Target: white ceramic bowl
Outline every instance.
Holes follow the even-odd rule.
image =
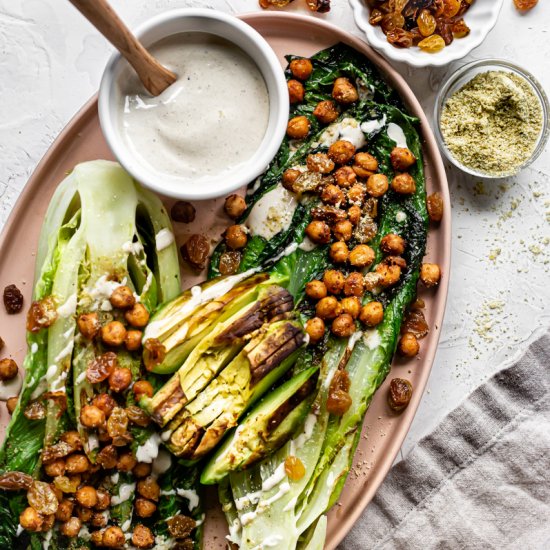
[[[252,181],[264,171],[276,153],[285,135],[288,118],[289,104],[287,85],[282,67],[273,50],[257,31],[239,19],[221,12],[208,9],[179,9],[166,12],[155,17],[140,26],[134,33],[146,47],[168,36],[182,32],[201,31],[221,37],[231,42],[248,54],[258,67],[265,81],[269,97],[269,116],[264,138],[253,156],[233,170],[207,180],[203,178],[197,184],[169,175],[160,176],[142,163],[125,143],[119,125],[118,78],[129,65],[117,52],[109,60],[101,82],[99,94],[99,117],[102,130],[109,146],[116,158],[133,177],[144,185],[159,193],[175,198],[200,200],[223,196]]]
[[[354,18],[357,25],[365,34],[368,42],[371,46],[384,56],[394,61],[403,62],[415,67],[438,66],[444,66],[464,57],[481,44],[495,24],[503,4],[503,0],[476,0],[468,10],[463,18],[471,30],[470,34],[464,38],[456,39],[448,46],[436,53],[426,53],[417,47],[405,48],[398,48],[390,44],[379,26],[374,26],[369,23],[369,17],[370,11],[364,0],[349,0],[354,13]]]

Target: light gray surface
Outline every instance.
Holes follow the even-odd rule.
[[[542,550],[550,547],[550,332],[531,345],[525,356],[515,365],[498,373],[474,392],[462,405],[455,410],[401,462],[392,469],[366,511],[340,546],[340,550],[427,550],[459,548],[463,550],[517,549]]]
[[[453,264],[448,306],[439,348],[428,388],[403,449],[405,453],[419,438],[428,433],[480,383],[501,367],[503,361],[526,349],[536,327],[550,327],[550,282],[548,266],[550,255],[550,159],[547,152],[518,178],[482,184],[476,179],[462,177],[454,168],[448,170],[453,206]],[[79,108],[97,89],[102,71],[112,49],[66,0],[0,0],[0,182],[0,226],[4,223],[28,177],[57,134]],[[512,60],[534,73],[546,89],[550,89],[548,62],[550,55],[550,11],[543,1],[528,15],[520,15],[513,9],[512,0],[505,0],[499,21],[484,43],[466,59],[453,65],[457,67],[469,60],[492,56]],[[131,26],[165,9],[185,6],[212,7],[236,13],[258,10],[257,0],[112,0],[113,5]],[[430,116],[435,93],[447,70],[400,68]],[[359,35],[347,0],[333,0],[333,10],[323,18]],[[303,0],[295,0],[288,10],[308,14]]]

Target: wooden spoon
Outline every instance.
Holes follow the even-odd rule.
[[[135,70],[144,86],[153,96],[157,96],[178,79],[175,74],[161,65],[159,61],[149,53],[121,20],[106,0],[69,0],[123,56]]]

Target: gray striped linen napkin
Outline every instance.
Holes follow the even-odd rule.
[[[422,439],[406,458],[392,469],[371,503],[340,546],[338,550],[454,550],[489,549],[550,550],[550,332],[531,344],[523,357],[511,367],[501,371],[479,387],[456,409],[447,416],[432,434]]]

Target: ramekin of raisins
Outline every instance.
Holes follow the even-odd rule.
[[[496,23],[503,1],[499,0],[488,2],[481,0],[350,0],[357,25],[365,32],[368,42],[381,53],[392,60],[405,62],[416,67],[431,66],[442,66],[465,56],[482,42]]]

